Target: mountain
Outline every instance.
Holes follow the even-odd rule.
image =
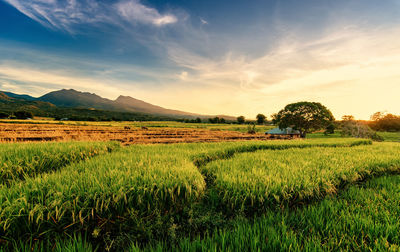
[[[32,101],[36,100],[38,99],[28,95],[21,95],[9,92],[1,91],[0,92],[1,92],[6,95],[10,98],[25,99],[23,100]]]
[[[55,105],[60,108],[94,109],[99,110],[132,113],[136,113],[161,116],[165,117],[194,119],[194,118],[199,117],[204,119],[214,117],[209,115],[203,115],[176,110],[167,109],[160,106],[154,105],[141,100],[139,100],[129,96],[119,96],[116,100],[112,100],[101,97],[94,93],[82,92],[71,89],[64,89],[56,91],[50,92],[38,98],[27,95],[21,95],[8,92],[3,92],[6,96],[18,99],[22,99],[26,101],[37,102],[44,102]],[[233,117],[229,116],[218,116],[226,119],[224,120],[237,120]]]
[[[19,98],[14,97],[24,97],[22,96],[7,92],[0,92],[0,110],[3,112],[7,112],[12,113],[10,112],[22,110],[29,111],[33,113],[38,116],[48,116],[50,111],[55,110],[56,106],[50,103],[36,100],[27,100]],[[12,95],[6,95],[10,93]]]
[[[175,115],[180,116],[178,115],[185,116],[197,116],[202,117],[202,115],[175,110],[168,109],[148,103],[141,100],[136,99],[129,96],[124,96],[120,95],[114,102],[122,109],[123,108],[127,110],[132,110],[137,112],[141,112],[155,114]]]
[[[57,106],[62,107],[90,108],[108,110],[114,110],[119,109],[113,105],[113,101],[103,98],[93,93],[84,92],[80,92],[72,89],[66,90],[68,89],[62,89],[62,90],[50,92],[36,99],[43,101],[49,102]]]

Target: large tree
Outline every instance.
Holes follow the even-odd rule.
[[[329,125],[335,120],[330,110],[321,104],[314,102],[299,102],[286,105],[284,109],[273,115],[273,123],[278,125],[280,129],[291,127],[295,130],[301,131],[300,132],[301,137],[305,137],[307,133],[319,130],[325,128]]]

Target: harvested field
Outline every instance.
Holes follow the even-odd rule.
[[[2,123],[0,126],[0,142],[21,142],[44,141],[110,141],[108,140],[118,141],[124,144],[149,143],[174,143],[209,142],[228,141],[251,140],[268,140],[272,138],[261,133],[254,134],[250,134],[233,131],[212,130],[204,129],[180,128],[152,128],[144,129],[140,127],[133,127],[129,129],[122,127],[100,126],[82,126],[47,124],[16,124]],[[288,139],[291,137],[282,137],[275,138],[278,139]]]

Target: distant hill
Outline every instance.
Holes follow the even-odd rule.
[[[37,100],[37,98],[27,95],[21,95],[9,92],[0,91],[1,92],[11,98],[23,99],[25,100],[32,101]]]
[[[203,115],[175,110],[168,109],[139,100],[129,96],[119,96],[116,100],[112,100],[100,97],[97,94],[77,91],[73,89],[64,89],[57,91],[53,91],[38,98],[37,100],[49,102],[56,105],[56,106],[65,107],[90,108],[123,112],[135,112],[159,115],[188,118],[197,118],[195,117],[206,118],[213,117],[215,116]],[[219,116],[224,118],[227,120],[235,120],[235,117],[223,116]]]
[[[95,94],[90,93],[86,92],[80,92],[72,89],[66,90],[68,89],[62,89],[62,90],[50,92],[36,99],[43,101],[49,102],[57,106],[62,107],[91,108],[109,110],[115,110],[119,108],[113,107],[113,101],[103,98]]]
[[[9,101],[10,99],[10,97],[3,93],[0,93],[0,100],[3,101]]]
[[[10,96],[6,93],[10,94],[9,92],[5,93],[4,92],[0,92],[0,110],[4,112],[13,112],[21,110],[29,111],[38,116],[49,116],[54,109],[56,109],[56,106],[50,103],[36,100],[27,100],[19,98],[13,98],[16,97],[21,97],[17,95],[13,96],[13,95]]]
[[[67,118],[71,120],[82,121],[112,121],[110,120],[119,121],[157,121],[176,120],[177,118],[166,116],[161,116],[141,113],[110,111],[97,109],[72,107],[58,107],[53,104],[48,102],[40,101],[36,98],[33,98],[36,100],[28,100],[17,98],[13,98],[0,91],[0,112],[4,112],[10,115],[14,114],[17,111],[28,111],[34,114],[35,116],[52,117],[56,119]],[[16,95],[13,97],[20,97],[22,96]]]
[[[38,98],[27,95],[23,95],[0,91],[10,99],[15,99],[19,102],[23,101],[32,103],[37,102],[43,102],[54,105],[60,108],[91,109],[110,111],[114,111],[124,113],[138,113],[142,115],[150,115],[179,119],[177,118],[192,119],[199,117],[203,119],[215,117],[215,115],[204,115],[176,110],[168,109],[139,100],[129,96],[119,96],[116,100],[112,100],[101,97],[94,93],[82,92],[71,89],[63,89],[56,91],[50,92]],[[220,115],[217,117],[222,117],[226,120],[236,120],[236,118],[230,116]]]

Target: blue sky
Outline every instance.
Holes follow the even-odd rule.
[[[173,1],[123,0],[0,0],[0,90],[31,94],[38,96],[53,90],[69,88],[96,93],[113,100],[120,94],[127,95],[169,108],[207,114],[218,114],[243,115],[253,119],[257,113],[271,114],[276,112],[288,103],[305,100],[321,102],[330,108],[337,118],[347,114],[352,114],[361,119],[367,119],[375,111],[385,111],[400,114],[400,4],[399,0],[344,0],[330,1],[326,0],[226,1],[199,1],[179,0]]]

